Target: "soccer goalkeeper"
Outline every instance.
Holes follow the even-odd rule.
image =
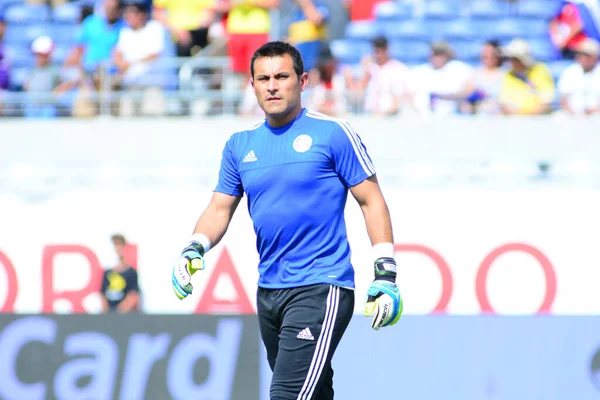
[[[257,249],[260,255],[257,303],[260,330],[273,374],[270,392],[271,400],[333,400],[333,382],[332,357],[351,319],[354,307],[354,274],[343,211],[349,191],[360,205],[375,255],[373,259],[374,277],[364,305],[364,315],[372,316],[371,326],[375,329],[395,324],[402,314],[402,302],[396,282],[396,264],[394,260],[393,237],[389,211],[376,178],[374,166],[360,138],[347,122],[304,109],[301,104],[301,93],[308,86],[308,75],[304,71],[302,58],[296,48],[284,42],[270,42],[258,49],[250,60],[252,84],[258,103],[265,113],[265,120],[248,130],[236,133],[229,139],[224,148],[218,182],[211,201],[198,220],[190,242],[173,268],[172,284],[176,295],[182,300],[192,293],[192,275],[204,267],[204,255],[222,239],[244,192],[257,236]]]

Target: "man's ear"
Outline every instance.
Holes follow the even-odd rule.
[[[301,91],[303,91],[307,88],[309,80],[309,77],[307,72],[303,72],[301,76],[300,77],[299,82],[301,89]]]

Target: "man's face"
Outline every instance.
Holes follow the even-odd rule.
[[[120,261],[121,261],[124,259],[125,249],[125,243],[123,243],[117,240],[113,241],[113,242],[115,250],[118,256]]]
[[[143,27],[146,21],[146,14],[137,8],[133,6],[129,6],[125,9],[124,16],[125,20],[129,27],[133,29],[139,29]]]
[[[513,71],[518,73],[523,72],[527,69],[525,65],[522,61],[515,57],[511,57],[510,60],[512,72]]]
[[[434,69],[439,69],[443,67],[449,60],[450,59],[448,55],[444,53],[440,52],[435,52],[431,54],[430,59],[431,65],[432,65]]]
[[[293,61],[291,56],[287,54],[279,57],[265,57],[257,58],[254,62],[254,75],[252,81],[253,88],[259,105],[264,112],[276,118],[283,117],[300,105],[301,99],[301,92],[308,86],[308,73],[303,73],[299,78],[293,67]]]
[[[598,61],[598,57],[582,53],[578,53],[576,56],[576,60],[582,67],[586,72],[593,70],[596,65]]]
[[[115,21],[119,19],[120,15],[119,3],[118,0],[105,0],[105,1],[104,5],[106,18],[110,21]]]
[[[384,65],[388,60],[389,56],[388,49],[386,48],[376,47],[374,48],[375,62],[379,65]]]
[[[2,39],[4,34],[5,28],[5,22],[0,21],[0,42]]]

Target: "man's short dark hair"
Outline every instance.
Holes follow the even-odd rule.
[[[374,47],[378,49],[382,49],[384,50],[388,48],[388,41],[386,37],[382,36],[377,36],[379,37],[374,38],[372,42]]]
[[[287,54],[290,55],[293,61],[293,67],[299,78],[304,71],[304,64],[300,52],[295,47],[288,43],[283,41],[273,41],[265,44],[258,49],[252,56],[250,64],[251,77],[254,78],[254,61],[258,58],[270,58],[283,56]]]
[[[120,234],[116,233],[118,234],[114,234],[111,236],[111,240],[114,244],[118,244],[125,245],[127,242],[124,236],[125,235]]]

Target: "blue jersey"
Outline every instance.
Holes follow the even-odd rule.
[[[347,122],[303,109],[299,116],[283,127],[273,128],[265,121],[251,129],[234,134],[228,141],[223,152],[218,184],[215,191],[236,196],[247,195],[249,212],[253,221],[259,255],[259,286],[265,288],[284,288],[326,283],[354,289],[354,271],[350,261],[350,249],[347,237],[344,213],[349,187],[355,186],[376,173],[362,141]]]

